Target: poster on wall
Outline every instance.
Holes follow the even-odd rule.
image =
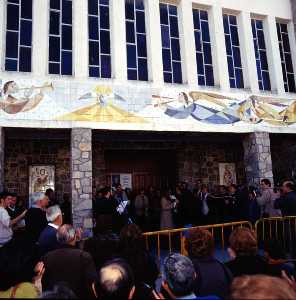
[[[132,189],[132,174],[124,173],[120,173],[122,174],[111,174],[111,177],[112,187],[114,187],[120,183],[123,189],[129,188],[127,189]]]
[[[122,186],[124,189],[129,188],[127,189],[132,189],[132,174],[120,174],[120,182]]]
[[[219,165],[219,169],[220,185],[229,186],[232,184],[236,184],[237,183],[236,174],[236,170],[235,163],[220,163]]]
[[[55,166],[51,165],[31,165],[33,166],[29,166],[29,192],[31,196],[34,192],[44,192],[49,188],[53,189],[54,191],[55,185]]]

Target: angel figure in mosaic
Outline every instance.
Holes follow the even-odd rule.
[[[26,112],[31,110],[38,106],[43,99],[46,91],[52,91],[53,89],[52,84],[46,83],[42,86],[36,86],[26,87],[20,88],[15,81],[7,81],[4,85],[0,95],[0,108],[4,111],[9,114],[16,114],[22,112]]]
[[[126,102],[126,100],[118,94],[114,93],[111,87],[102,85],[98,85],[91,91],[86,93],[79,97],[78,101],[89,100],[94,100],[95,104],[88,105],[75,111],[68,114],[62,116],[57,119],[60,120],[85,121],[94,122],[125,122],[130,123],[134,122],[143,123],[144,121],[143,119],[132,114],[119,107],[121,104]]]

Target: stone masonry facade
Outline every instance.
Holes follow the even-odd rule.
[[[17,193],[22,200],[26,202],[28,200],[29,190],[29,165],[55,165],[55,188],[57,199],[62,202],[64,196],[71,197],[70,170],[70,145],[68,140],[47,140],[17,139],[8,136],[7,133],[5,143],[5,161],[4,165],[5,173],[5,188],[10,191]]]
[[[208,144],[206,145],[189,145],[179,148],[177,153],[178,155],[178,170],[179,180],[194,184],[197,180],[201,180],[205,184],[209,185],[210,189],[220,184],[219,181],[219,163],[236,163],[237,183],[243,183],[245,180],[245,174],[243,160],[243,150],[241,145],[233,144],[232,146],[212,144]]]
[[[119,150],[127,149],[140,151],[146,149],[168,151],[175,151],[177,160],[176,169],[177,180],[181,181],[185,181],[192,185],[198,180],[200,180],[211,188],[213,188],[219,184],[219,163],[236,163],[237,181],[239,183],[244,183],[245,181],[244,152],[242,143],[236,142],[232,144],[202,143],[181,143],[177,141],[175,142],[150,142],[152,141],[144,143],[134,142],[111,142],[107,143],[97,142],[93,142],[93,193],[95,193],[98,188],[104,186],[106,183],[106,164],[104,154],[105,150]]]
[[[92,133],[91,129],[76,128],[71,131],[71,175],[72,197],[72,214],[73,224],[76,226],[90,229],[93,227],[92,220]]]
[[[272,164],[270,142],[270,138],[268,133],[260,132],[256,132],[247,135],[243,141],[244,149],[244,159],[246,174],[247,184],[252,185],[259,186],[261,180],[265,178],[269,179],[273,184],[273,177]]]
[[[0,129],[0,191],[3,190],[4,186],[4,142],[5,144],[4,135],[4,130],[1,126]]]

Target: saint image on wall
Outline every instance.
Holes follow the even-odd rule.
[[[44,192],[48,189],[50,188],[54,190],[55,186],[55,168],[54,166],[46,165],[40,166],[34,165],[36,166],[30,166],[29,169],[29,191],[30,195],[36,192]]]
[[[231,185],[231,184],[235,184],[237,183],[236,176],[236,171],[235,164],[233,163],[220,163],[219,165],[219,169],[220,185],[227,186],[227,187]]]

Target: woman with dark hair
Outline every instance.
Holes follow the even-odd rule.
[[[201,228],[196,228],[189,231],[189,235],[185,241],[185,247],[194,265],[197,276],[195,283],[195,287],[194,291],[197,296],[206,297],[204,296],[215,295],[223,299],[227,298],[232,280],[232,275],[229,269],[223,264],[214,258],[214,249],[215,249],[213,236],[209,231]]]
[[[159,274],[159,271],[154,259],[152,257],[145,249],[144,242],[141,229],[135,224],[129,224],[124,227],[121,231],[120,236],[120,257],[126,260],[131,267],[134,273],[135,277],[136,291],[140,291],[144,286],[148,285],[153,288],[156,280]]]

